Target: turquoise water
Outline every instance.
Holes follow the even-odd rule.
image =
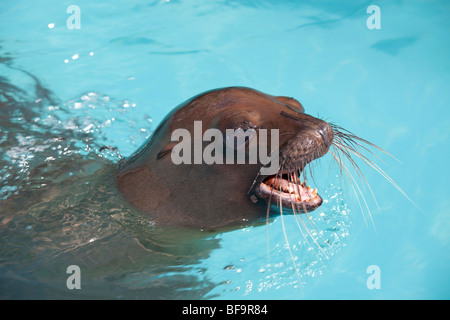
[[[39,0],[31,5],[26,1],[1,1],[0,6],[0,81],[1,89],[0,158],[0,298],[80,298],[323,299],[449,299],[450,203],[448,193],[450,66],[450,5],[444,1],[377,1],[381,15],[381,29],[368,30],[366,9],[373,2],[299,1],[109,1],[101,3]],[[380,153],[377,162],[413,201],[415,205],[373,169],[363,168],[377,201],[366,187],[365,196],[373,222],[364,203],[360,206],[350,184],[342,184],[338,168],[329,166],[332,157],[325,157],[315,169],[317,186],[327,202],[311,215],[316,227],[305,227],[291,215],[270,223],[217,234],[187,232],[175,235],[155,227],[116,196],[110,177],[119,158],[115,151],[99,152],[101,145],[117,147],[122,157],[129,155],[144,142],[169,110],[188,98],[206,90],[232,85],[248,86],[270,94],[292,96],[300,100],[309,114],[327,119],[384,148],[399,161]],[[82,290],[66,289],[66,267],[78,264],[82,271]],[[74,3],[81,9],[80,29],[68,30],[66,9]],[[372,265],[379,266],[381,288],[369,289],[367,268]]]

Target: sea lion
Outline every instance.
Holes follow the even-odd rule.
[[[306,164],[326,154],[333,141],[334,133],[333,128],[326,122],[305,113],[302,104],[293,98],[269,95],[250,88],[238,87],[229,87],[205,92],[190,99],[178,106],[167,115],[146,143],[132,155],[119,163],[116,176],[117,187],[129,202],[152,218],[155,224],[191,228],[212,229],[266,218],[268,214],[283,212],[311,212],[322,204],[322,199],[318,193],[300,180],[302,171]],[[214,128],[225,134],[227,129],[242,130],[255,129],[267,129],[269,133],[267,147],[270,151],[273,145],[270,138],[272,129],[278,129],[279,137],[279,165],[274,175],[261,175],[262,163],[226,164],[175,164],[172,157],[175,147],[179,141],[172,141],[171,136],[176,129],[184,129],[194,134],[194,121],[201,121],[203,134],[207,129]],[[268,209],[279,206],[275,211]],[[224,153],[215,156],[226,157]],[[206,145],[204,140],[202,147]]]

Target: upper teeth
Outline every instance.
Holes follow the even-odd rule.
[[[310,199],[317,197],[317,188],[313,190],[310,186],[306,186],[305,182],[299,183],[301,182],[295,183],[290,182],[285,179],[277,178],[272,177],[266,181],[266,185],[276,190],[279,190],[284,192],[289,193],[299,198],[299,200],[304,200],[309,198]]]

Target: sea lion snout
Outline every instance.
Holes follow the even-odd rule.
[[[284,144],[280,151],[280,161],[286,166],[290,167],[292,166],[297,167],[301,170],[305,165],[313,160],[323,156],[327,153],[332,143],[334,137],[332,127],[325,121],[306,114],[291,114],[281,110],[280,114],[288,119],[285,120],[293,123],[286,123],[286,125],[296,125],[291,129],[294,133],[294,136],[288,139]]]

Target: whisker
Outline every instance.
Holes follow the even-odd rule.
[[[345,171],[346,172],[344,172],[351,183],[352,188],[356,196],[357,200],[362,212],[363,212],[363,215],[366,225],[368,224],[364,215],[364,211],[359,200],[359,197],[354,187],[355,183],[357,189],[363,200],[366,207],[373,226],[375,230],[376,230],[374,222],[372,216],[371,212],[363,194],[360,189],[357,183],[343,162],[340,162]],[[331,151],[329,152],[335,157],[336,161],[340,161]],[[352,180],[354,183],[353,185]]]
[[[336,162],[338,165],[340,173],[341,180],[342,182],[343,190],[345,193],[345,187],[343,171],[342,164],[341,166],[341,161],[336,161]],[[333,145],[332,146],[334,151],[337,147],[338,146]],[[340,153],[336,152],[339,158],[339,160],[341,160],[340,155]],[[334,155],[331,151],[330,154]]]
[[[311,239],[312,239],[318,248],[324,255],[326,259],[329,259],[328,255],[326,253],[320,245],[317,240],[311,233],[309,230],[309,229],[304,221],[303,217],[301,215],[300,217],[301,221]],[[308,243],[313,250],[317,257],[322,261],[322,260],[318,255],[312,246]],[[318,235],[319,235],[319,233],[316,228],[315,230]],[[298,225],[298,220],[297,223]]]
[[[351,139],[360,141],[377,149],[388,155],[400,163],[402,162],[396,158],[392,155],[383,149],[367,140],[359,137],[348,130],[345,129],[333,123],[330,123],[331,128],[333,129],[333,132],[336,136],[336,134],[345,135],[349,138]]]
[[[308,246],[312,248],[311,244],[310,243],[307,238],[307,237],[303,231],[303,230],[298,221],[298,217],[302,218],[301,217],[301,212],[296,210],[296,209],[293,203],[291,203],[291,205],[293,212],[295,220],[300,231],[304,240],[307,242]],[[317,255],[315,251],[313,248],[313,250],[317,257]],[[298,185],[296,185],[296,187],[298,190]],[[297,194],[298,192],[299,194],[301,193],[297,190]]]
[[[302,228],[299,223],[298,219],[300,218],[306,230],[306,231],[310,237],[315,243],[325,256],[328,260],[328,257],[324,250],[322,249],[320,245],[310,232],[304,221],[299,207],[301,205],[297,205],[297,208],[295,208],[294,203],[291,203],[292,209],[294,213],[295,220],[301,232],[303,237],[308,244],[310,248],[312,248],[317,258],[322,261],[322,260],[312,246],[303,232]],[[289,182],[291,182],[294,186],[296,188],[296,192],[299,196],[301,202],[301,193],[299,189],[299,185],[294,181],[292,180],[292,176],[289,172],[288,176]],[[319,234],[319,233],[314,223],[313,227],[317,234]],[[303,209],[305,214],[307,215],[307,210],[303,204]],[[297,167],[296,169],[298,171],[299,171]],[[295,171],[292,173],[295,174]],[[296,212],[297,209],[297,214]],[[311,220],[310,223],[311,225]]]
[[[300,189],[298,184],[297,185],[297,181],[292,181],[292,180],[289,182],[293,183],[293,184],[296,189],[297,194],[299,195],[300,201],[302,201]],[[311,218],[310,223],[311,225],[315,231],[319,234],[317,226],[314,223]],[[310,217],[304,204],[302,204],[303,212],[304,210],[303,214],[304,214],[308,217]],[[297,205],[298,214],[300,215],[300,218],[302,218],[300,210],[299,205]],[[297,172],[301,172],[300,171],[297,166],[295,169]],[[299,184],[300,182],[300,178],[301,177],[297,178]],[[305,180],[306,182],[306,179]],[[293,204],[292,205],[293,207]],[[295,213],[295,210],[294,211]]]
[[[291,259],[295,270],[295,271],[300,283],[300,276],[298,268],[295,262],[295,261],[287,235],[284,221],[283,214],[283,209],[281,198],[280,196],[279,200],[280,212],[282,227],[285,240]]]
[[[271,186],[271,193],[269,197],[266,214],[266,241],[268,260],[268,264],[270,264],[270,258],[269,260],[270,254],[270,250],[269,231],[269,218],[270,214],[271,202],[274,190],[274,181]],[[282,173],[283,168],[284,167],[280,166],[275,177],[275,181],[279,178],[281,171]]]
[[[348,147],[351,148],[356,151],[358,147],[359,147],[365,150],[383,162],[383,160],[379,157],[371,150],[364,145],[357,141],[356,141],[351,137],[345,134],[341,134],[337,133],[335,136],[335,143],[339,143]],[[383,152],[385,152],[384,149]]]
[[[420,210],[422,211],[422,209],[406,194],[394,180],[375,163],[364,155],[353,148],[348,146],[349,145],[339,145],[337,142],[336,146],[340,147],[341,151],[344,148],[359,158],[365,163],[369,166],[376,170],[377,172],[387,180],[401,193],[416,207]],[[379,149],[388,154],[388,153],[381,149],[382,148],[377,148]],[[347,158],[351,158],[350,154],[349,156],[348,154]],[[374,145],[369,142],[366,142],[372,145]],[[362,139],[360,140],[367,141],[363,139]],[[372,194],[374,193],[371,190]],[[377,205],[379,208],[378,204],[377,202]]]
[[[342,153],[350,162],[357,173],[364,187],[364,182],[368,187],[379,210],[381,210],[371,187],[365,176],[362,171],[359,167],[358,165],[344,147],[337,145],[336,146]]]
[[[381,167],[361,152],[356,149],[361,148],[382,161],[380,158],[364,145],[365,144],[379,150],[388,155],[400,163],[402,162],[387,152],[385,150],[370,142],[357,136],[351,132],[341,127],[334,124],[329,124],[332,128],[335,138],[333,143],[350,161],[352,165],[356,164],[352,158],[352,154],[359,158],[367,165],[376,171],[392,185],[419,210],[423,211],[401,188]],[[380,208],[373,191],[359,167],[357,165],[353,167],[364,179],[376,203],[378,208]]]
[[[406,194],[394,180],[377,165],[371,161],[367,161],[363,158],[361,158],[365,163],[374,169],[382,176],[387,180],[401,193],[415,206],[420,210],[422,211],[422,209]]]

